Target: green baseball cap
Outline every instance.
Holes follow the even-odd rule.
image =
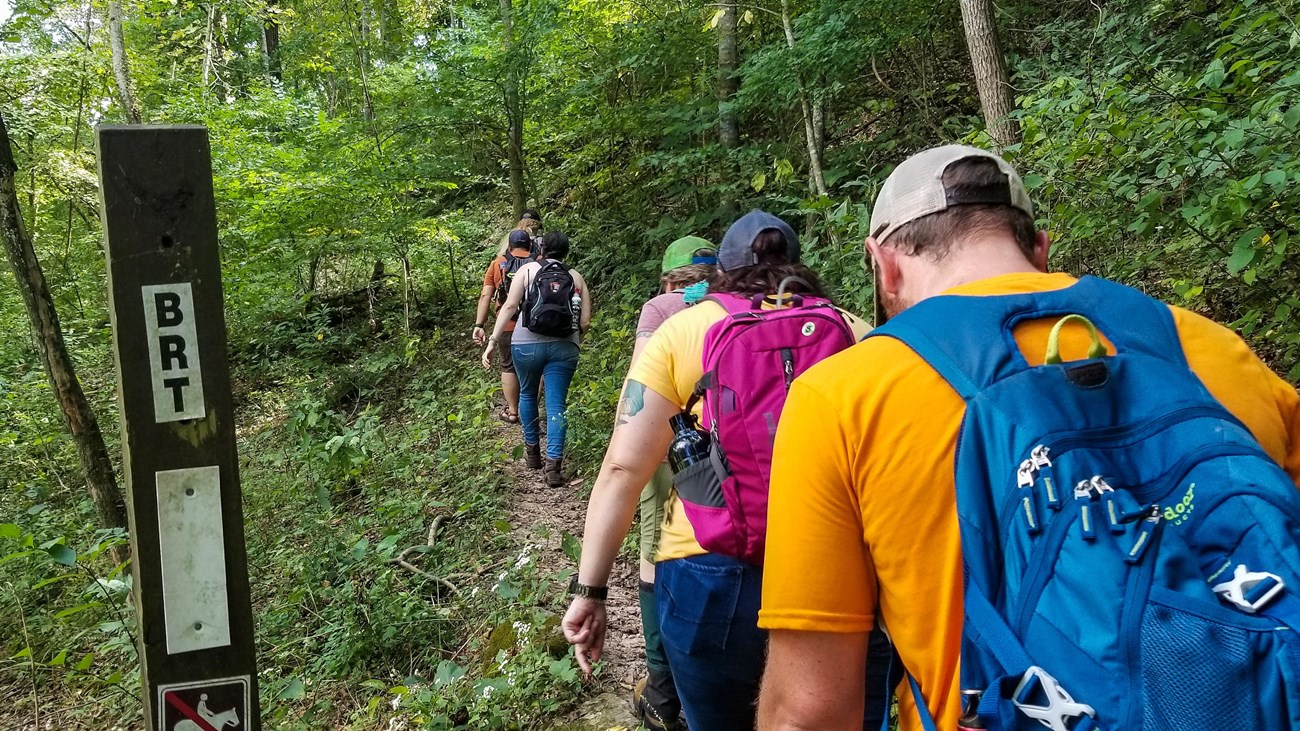
[[[696,236],[687,236],[674,241],[667,247],[662,260],[661,273],[665,273],[673,269],[690,265],[695,263],[695,253],[702,249],[714,252],[715,248],[711,242]]]

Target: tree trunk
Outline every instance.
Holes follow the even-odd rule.
[[[718,17],[719,42],[718,49],[718,74],[719,140],[724,156],[722,169],[723,191],[721,198],[721,216],[728,222],[735,217],[737,206],[733,189],[729,183],[739,178],[732,152],[739,147],[739,128],[732,102],[738,90],[737,6],[735,0],[722,0]]]
[[[503,41],[508,72],[505,81],[505,104],[507,119],[507,152],[514,216],[518,221],[527,205],[527,188],[525,179],[523,133],[525,117],[523,106],[520,71],[514,54],[516,43],[513,31],[513,13],[512,0],[499,0],[504,26]]]
[[[277,15],[278,7],[278,0],[267,0],[262,29],[263,50],[265,57],[266,68],[269,82],[278,83],[283,81],[282,67],[279,50],[280,42],[279,32],[280,28]]]
[[[31,321],[33,335],[42,355],[49,384],[58,401],[65,424],[73,438],[84,473],[88,490],[102,526],[108,528],[127,527],[124,498],[116,482],[110,457],[94,413],[79,383],[61,331],[53,300],[21,215],[15,181],[17,171],[4,118],[0,113],[0,236]],[[126,560],[125,553],[119,545],[111,551],[112,560],[119,564]]]
[[[1014,101],[1005,59],[1001,49],[992,0],[961,0],[961,7],[966,37],[984,117],[989,134],[1000,147],[1005,147],[1019,142],[1020,134],[1019,125],[1010,115],[1014,109]]]
[[[122,9],[120,0],[108,0],[108,27],[113,71],[124,112],[129,122],[135,124],[142,124],[142,113],[132,82],[122,27]]]
[[[813,192],[820,196],[828,195],[828,189],[825,181],[816,123],[812,106],[801,74],[796,73],[799,100],[804,127],[806,144],[809,160],[809,169]],[[795,39],[788,0],[782,0],[782,23],[788,47],[792,55],[795,49]]]
[[[719,37],[718,71],[719,75],[718,97],[719,105],[719,137],[722,147],[727,150],[739,148],[739,133],[737,121],[731,103],[738,90],[738,79],[736,74],[738,63],[737,36],[737,8],[734,0],[724,0],[721,5],[721,13],[718,25]]]

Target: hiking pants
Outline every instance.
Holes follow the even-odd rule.
[[[540,437],[539,412],[539,390],[544,380],[547,420],[546,457],[553,459],[563,458],[567,423],[566,409],[569,386],[576,370],[579,348],[573,342],[558,340],[512,345],[512,354],[520,385],[519,409],[525,444],[538,444]]]
[[[733,731],[755,727],[757,697],[765,658],[766,632],[757,627],[762,577],[761,568],[715,553],[659,562],[656,567],[655,598],[659,612],[663,643],[690,731]]]

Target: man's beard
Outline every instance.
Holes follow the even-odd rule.
[[[886,316],[891,318],[915,304],[904,299],[901,296],[880,291],[881,304]]]

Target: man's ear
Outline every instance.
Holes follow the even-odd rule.
[[[1036,233],[1033,252],[1032,263],[1040,272],[1047,272],[1049,255],[1051,244],[1050,235],[1046,230],[1041,230]]]
[[[899,293],[902,283],[902,276],[899,264],[899,252],[895,248],[882,245],[873,237],[869,237],[866,241],[866,249],[873,262],[873,267],[876,278],[876,287],[880,290],[891,295]]]

